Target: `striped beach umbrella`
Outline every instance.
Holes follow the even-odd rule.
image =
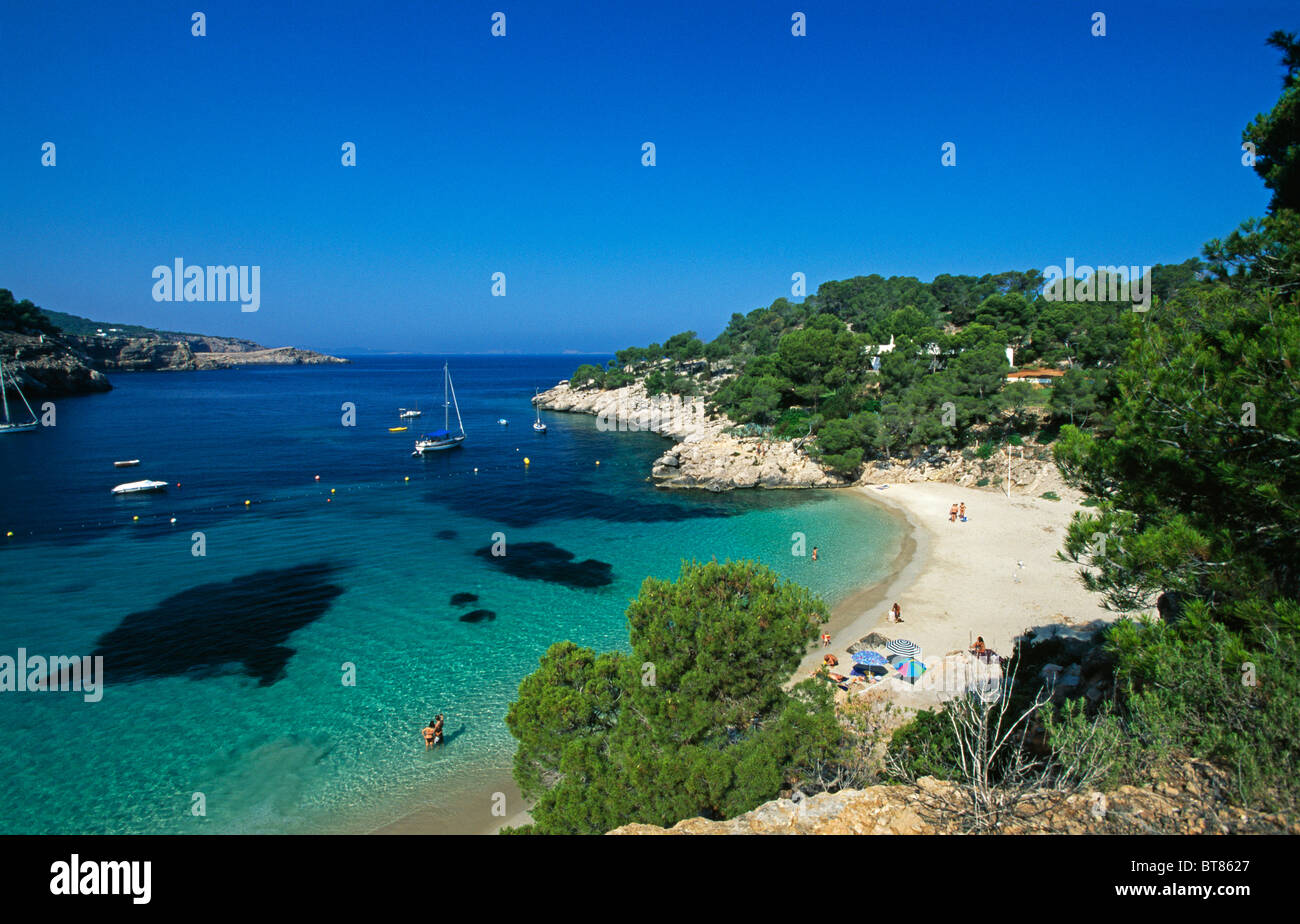
[[[893,653],[908,658],[913,658],[921,653],[921,648],[909,640],[901,639],[888,642],[885,647]]]
[[[899,673],[903,678],[914,682],[916,678],[925,672],[926,668],[923,663],[914,659],[910,659],[902,663],[898,666]]]
[[[869,666],[882,666],[887,665],[888,661],[884,656],[874,651],[860,651],[853,654],[853,659],[855,663]]]

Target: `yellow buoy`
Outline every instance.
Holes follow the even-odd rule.
[[[133,521],[137,521],[139,520],[139,516],[138,515],[134,515],[136,516],[133,516]]]
[[[247,499],[246,499],[244,503],[246,507],[247,506],[251,505],[251,501]]]
[[[530,464],[530,459],[526,456],[523,461],[526,466]]]
[[[404,477],[404,481],[409,482],[409,476]]]
[[[7,537],[11,537],[15,534],[11,531],[7,531],[6,536]]]
[[[601,460],[596,460],[595,465],[599,466],[601,464],[600,461]]]
[[[335,493],[335,489],[333,488],[331,488],[331,494],[333,494]]]

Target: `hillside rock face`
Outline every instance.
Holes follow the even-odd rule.
[[[1167,833],[1192,834],[1265,833],[1300,833],[1300,823],[1280,815],[1268,815],[1226,805],[1207,778],[1206,768],[1188,765],[1177,779],[1152,788],[1124,786],[1109,792],[1085,792],[1066,795],[1048,791],[1031,792],[991,833],[1010,834]],[[924,776],[914,786],[898,785],[872,787],[769,802],[752,811],[725,821],[688,818],[667,829],[655,825],[629,824],[607,833],[616,835],[832,834],[949,834],[962,832],[966,800],[958,785]]]
[[[734,425],[724,417],[709,417],[702,399],[668,395],[649,396],[640,382],[617,389],[573,389],[565,382],[537,396],[533,402],[543,409],[596,415],[598,429],[608,432],[649,431],[676,441],[675,445],[654,462],[650,476],[659,486],[673,488],[700,488],[717,492],[743,488],[782,488],[837,487],[847,482],[822,470],[805,451],[790,442],[735,436],[725,432]]]
[[[188,371],[225,368],[241,365],[289,365],[345,363],[349,360],[291,347],[264,348],[251,341],[216,337],[189,337],[173,339],[150,337],[89,337],[75,336],[67,338],[96,365],[109,371]]]
[[[6,380],[11,375],[16,379],[24,395],[33,403],[38,399],[107,391],[113,388],[107,377],[92,366],[92,361],[84,354],[58,339],[48,336],[3,332],[0,336],[0,354],[5,360]],[[11,397],[17,397],[11,387]]]

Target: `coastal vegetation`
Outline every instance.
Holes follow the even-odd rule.
[[[612,389],[640,380],[649,394],[703,395],[712,409],[754,432],[785,439],[815,435],[811,450],[828,470],[852,478],[866,460],[908,457],[928,447],[958,448],[1034,438],[1048,443],[1064,423],[1091,432],[1104,430],[1115,395],[1114,375],[1132,332],[1134,313],[1130,302],[1049,299],[1038,269],[972,276],[943,274],[926,284],[912,277],[862,276],[824,283],[801,303],[778,297],[770,306],[734,316],[721,333],[707,344],[693,331],[680,332],[664,342],[619,350],[606,368],[584,363],[570,376],[570,387]],[[1178,265],[1156,265],[1151,272],[1155,303],[1161,304],[1210,286],[1207,263],[1193,258]],[[1064,373],[1049,390],[1007,380],[1009,348],[1017,367],[1061,369]],[[1099,272],[1099,291],[1110,274]]]
[[[525,678],[505,720],[518,742],[513,773],[525,796],[535,800],[524,833],[601,833],[631,821],[667,825],[685,817],[728,818],[756,807],[840,756],[844,733],[836,719],[828,685],[814,678],[787,689],[782,688],[827,618],[826,606],[810,592],[754,562],[684,563],[677,582],[647,578],[627,610],[631,651],[596,652],[567,641],[551,645],[534,673]]]
[[[1089,493],[1087,509],[1074,514],[1062,555],[1083,565],[1079,578],[1117,612],[1149,614],[1117,621],[1095,640],[1111,672],[1110,696],[1099,702],[1069,696],[1044,713],[1047,754],[1101,725],[1093,770],[1110,780],[1139,783],[1167,775],[1188,758],[1205,760],[1226,773],[1231,803],[1294,817],[1300,804],[1300,773],[1294,744],[1300,734],[1300,295],[1300,186],[1300,47],[1294,34],[1277,32],[1268,43],[1283,53],[1285,93],[1271,113],[1257,117],[1242,135],[1264,152],[1255,167],[1273,194],[1267,218],[1248,220],[1227,239],[1206,244],[1207,278],[1162,301],[1158,310],[1124,320],[1125,352],[1113,370],[1104,426],[1063,425],[1054,453],[1065,480]],[[901,770],[961,780],[973,749],[960,741],[955,716],[965,703],[923,716],[894,735],[891,748]],[[1010,695],[1021,707],[1038,692],[1031,681]]]

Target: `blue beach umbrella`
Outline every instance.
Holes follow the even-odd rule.
[[[853,654],[853,661],[857,664],[872,666],[882,666],[887,665],[888,661],[884,656],[874,651],[860,651]]]
[[[888,641],[885,646],[892,653],[908,658],[913,658],[921,653],[921,648],[909,640],[901,639]]]

